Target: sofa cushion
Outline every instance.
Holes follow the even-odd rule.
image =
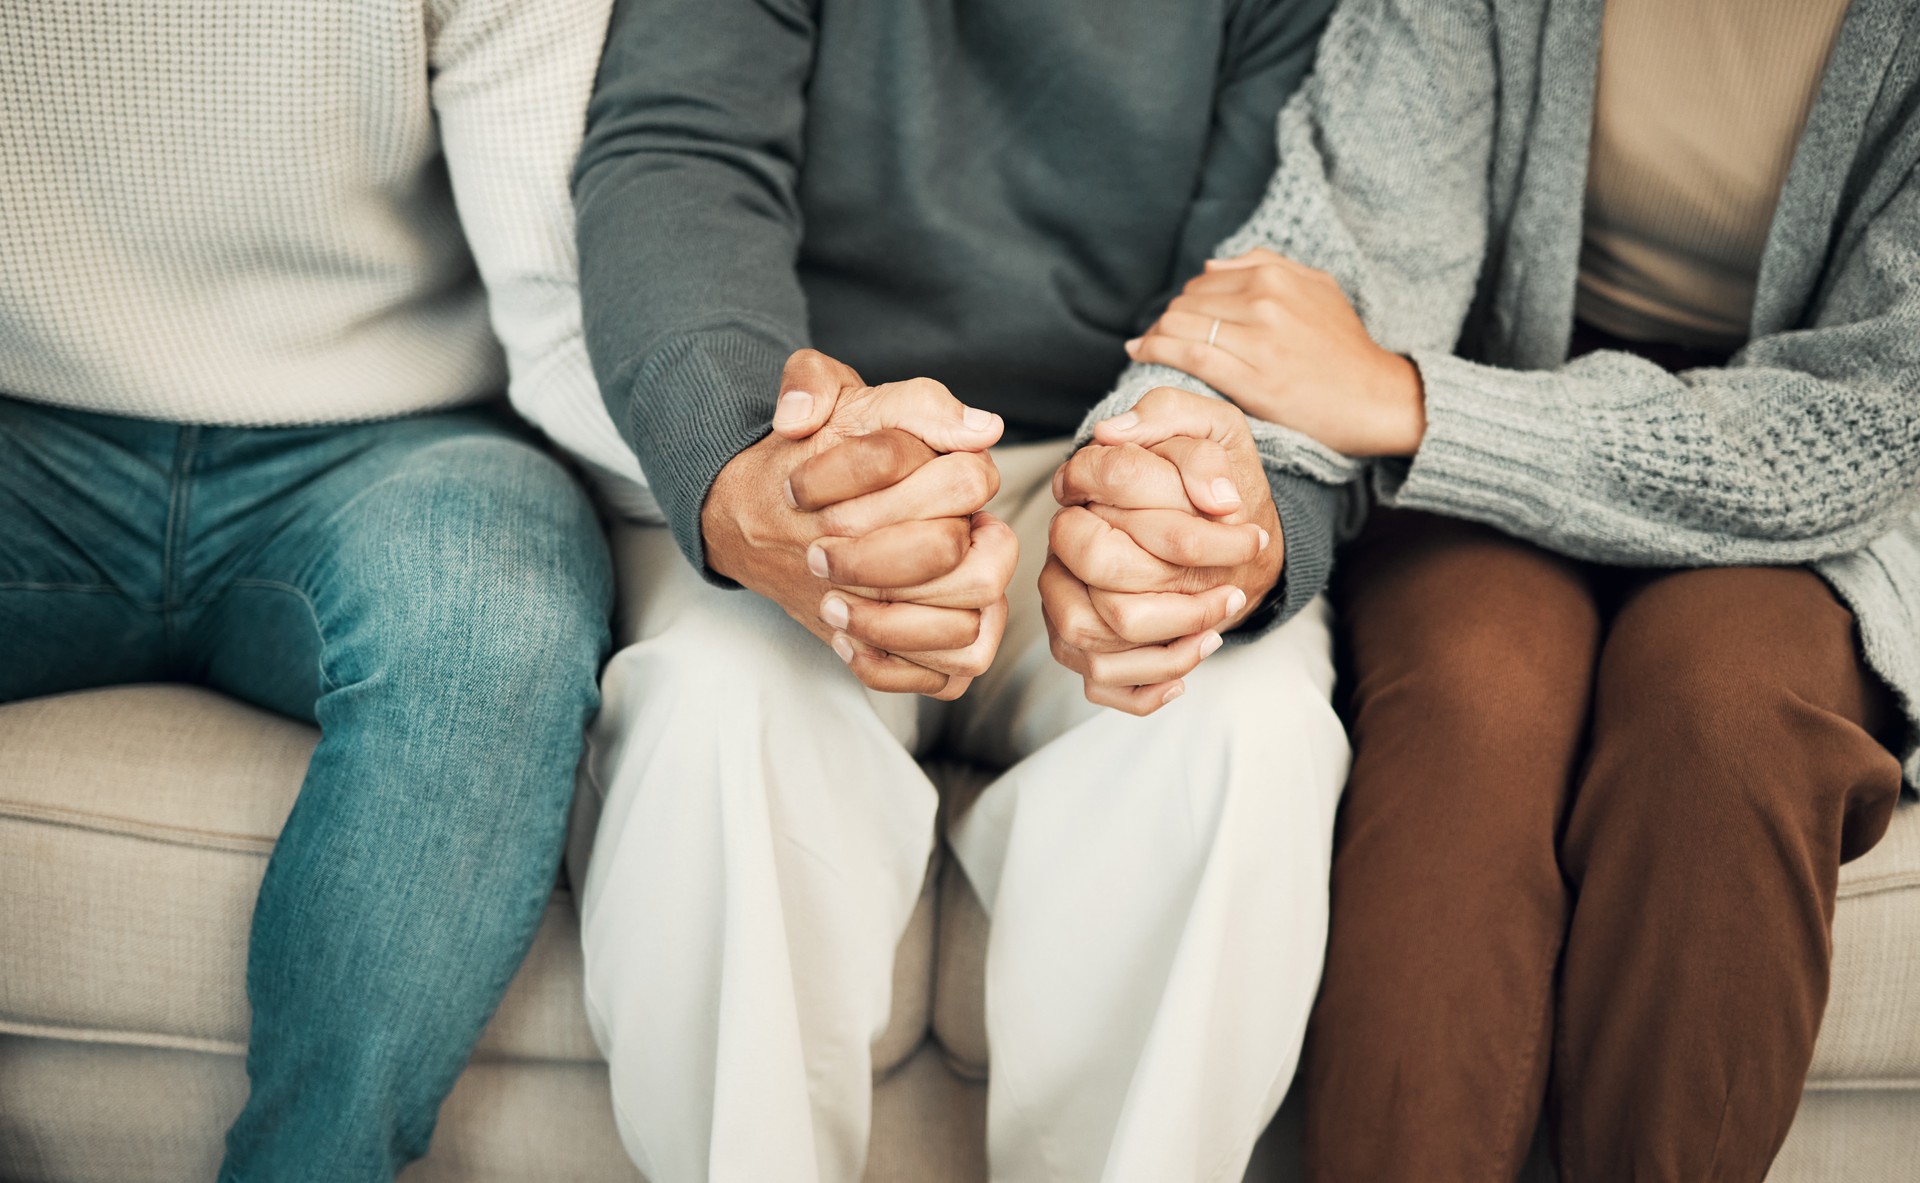
[[[1897,810],[1886,837],[1868,854],[1842,868],[1833,939],[1834,957],[1832,990],[1810,1077],[1815,1086],[1830,1086],[1920,1089],[1920,805],[1907,803]]]
[[[1875,849],[1842,869],[1835,925],[1832,991],[1809,1081],[1816,1088],[1898,1088],[1920,1090],[1920,805],[1906,803],[1897,811],[1887,835]],[[984,1017],[984,970],[988,919],[957,861],[950,858],[942,888],[933,1031],[956,1071],[971,1078],[985,1079],[989,1065]]]
[[[248,1018],[244,986],[247,936],[254,899],[275,837],[293,805],[317,732],[202,689],[147,685],[91,691],[0,706],[0,932],[7,933],[6,971],[0,975],[0,1032],[231,1054],[244,1047]],[[584,1011],[577,921],[569,895],[562,889],[552,899],[532,950],[475,1054],[481,1059],[597,1061]],[[930,1005],[934,926],[931,882],[898,958],[894,1022],[876,1047],[878,1071],[891,1070],[923,1039]]]

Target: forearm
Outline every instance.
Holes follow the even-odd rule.
[[[1858,550],[1905,520],[1920,492],[1920,394],[1911,369],[1898,368],[1840,383],[1805,370],[1746,365],[1674,375],[1629,354],[1591,354],[1557,371],[1512,371],[1441,355],[1417,355],[1426,389],[1427,432],[1411,464],[1383,467],[1377,487],[1389,503],[1486,522],[1558,552],[1591,561],[1656,566],[1779,565],[1812,562]]]
[[[639,459],[685,554],[705,571],[698,516],[716,475],[731,458],[767,433],[783,362],[807,341],[807,311],[794,266],[802,227],[797,192],[805,113],[804,88],[812,57],[811,6],[796,0],[618,0],[575,178],[586,340],[611,419]],[[675,37],[659,37],[662,26],[675,27]]]

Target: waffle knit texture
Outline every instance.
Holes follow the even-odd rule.
[[[583,345],[568,181],[611,0],[374,0],[260,5],[233,0],[12,0],[0,5],[0,394],[141,419],[266,427],[374,420],[478,401],[509,390],[517,409],[586,463],[617,507],[640,514],[650,505],[638,467],[605,414]]]
[[[1378,342],[1415,358],[1427,388],[1428,436],[1411,462],[1358,463],[1279,427],[1268,432],[1270,462],[1345,487],[1350,507],[1368,500],[1472,519],[1581,560],[1636,566],[1810,565],[1854,610],[1866,659],[1898,696],[1909,724],[1899,747],[1912,782],[1920,717],[1920,131],[1920,7],[1902,0],[1854,0],[1837,37],[1770,228],[1746,344],[1726,367],[1671,373],[1629,354],[1602,351],[1568,362],[1602,9],[1600,0],[1496,0],[1480,5],[1348,0],[1330,23],[1312,77],[1279,120],[1280,167],[1261,207],[1221,254],[1265,246],[1337,275]]]

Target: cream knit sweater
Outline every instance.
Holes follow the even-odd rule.
[[[481,400],[508,386],[517,409],[590,466],[620,510],[644,513],[651,500],[598,395],[582,340],[568,177],[609,16],[610,0],[316,0],[263,4],[223,0],[8,0],[0,4],[0,394],[120,415],[214,424],[270,426],[379,419]]]

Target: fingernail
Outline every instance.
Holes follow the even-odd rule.
[[[854,658],[855,652],[853,644],[845,635],[836,633],[831,640],[830,645],[834,651],[844,663],[850,664]]]
[[[1237,614],[1246,606],[1247,597],[1244,591],[1237,587],[1232,587],[1227,602],[1227,611],[1229,616]]]
[[[1172,702],[1184,693],[1184,683],[1176,683],[1163,694],[1161,701],[1163,705]]]
[[[1222,638],[1219,633],[1210,631],[1201,638],[1199,648],[1200,654],[1203,659],[1219,649],[1223,642]]]
[[[1237,504],[1242,500],[1232,482],[1226,478],[1222,477],[1213,479],[1210,488],[1213,496],[1218,503],[1225,505]]]
[[[1123,344],[1123,348],[1128,352],[1131,353],[1137,350],[1143,338],[1135,338],[1126,340]]]
[[[774,418],[775,422],[788,423],[805,421],[810,415],[815,401],[809,392],[795,390],[787,392],[781,396],[778,402]]]
[[[1110,428],[1117,431],[1129,431],[1139,424],[1139,417],[1137,413],[1129,411],[1109,419],[1107,423]]]
[[[1269,532],[1263,528],[1259,528],[1259,551],[1263,552],[1269,547],[1271,540]]]
[[[808,568],[817,578],[829,578],[830,570],[827,554],[817,542],[809,547],[806,558]]]
[[[790,477],[783,484],[783,490],[786,503],[792,508],[798,509],[797,498],[793,489]]]
[[[989,429],[993,424],[995,417],[992,413],[975,407],[966,407],[963,414],[963,424],[969,431],[984,431]]]
[[[849,606],[845,600],[838,596],[828,596],[822,603],[820,614],[823,621],[836,629],[844,629],[848,627],[850,620]]]

